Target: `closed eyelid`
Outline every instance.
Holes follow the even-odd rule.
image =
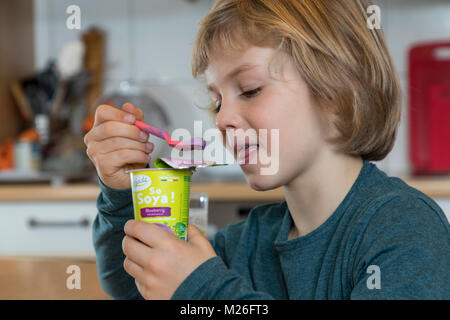
[[[251,64],[244,64],[239,66],[229,73],[223,78],[223,82],[229,81],[233,79],[237,78],[237,76],[241,74],[259,67],[259,65]],[[217,94],[217,90],[214,84],[209,84],[208,83],[207,88],[209,92],[216,92]]]
[[[216,104],[221,101],[221,96],[217,94],[213,93],[210,93],[210,101],[215,104]]]

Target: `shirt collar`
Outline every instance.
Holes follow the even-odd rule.
[[[295,239],[287,240],[293,221],[286,201],[282,202],[283,219],[278,233],[275,239],[275,246],[280,247],[290,246],[298,243],[302,243],[321,234],[328,225],[332,224],[334,220],[338,219],[342,214],[350,203],[351,199],[360,187],[364,179],[369,173],[373,166],[370,162],[363,160],[363,165],[355,181],[346,196],[329,218],[316,229],[304,236]]]

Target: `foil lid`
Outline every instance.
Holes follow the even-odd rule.
[[[216,166],[221,166],[226,165],[228,164],[219,164],[213,161],[196,161],[188,159],[184,159],[162,158],[157,158],[154,162],[155,167],[158,168],[164,168],[187,169],[191,169],[195,170],[196,168],[200,168]]]

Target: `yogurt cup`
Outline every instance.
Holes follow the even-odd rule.
[[[156,168],[150,168],[148,169],[140,169],[128,171],[130,175],[134,213],[134,219],[156,224],[182,239],[187,240],[187,229],[189,217],[190,183],[192,173],[192,169]]]

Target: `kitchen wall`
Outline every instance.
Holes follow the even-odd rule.
[[[140,86],[165,107],[172,124],[167,128],[169,132],[177,128],[186,128],[192,132],[194,120],[203,120],[203,130],[214,126],[206,112],[200,109],[208,103],[206,87],[191,77],[190,60],[198,21],[208,12],[212,5],[210,0],[193,1],[179,0],[154,0],[150,1],[140,0],[125,1],[121,0],[82,0],[78,1],[68,0],[35,0],[36,67],[43,68],[51,57],[57,57],[63,46],[66,42],[80,38],[82,32],[94,25],[106,31],[106,52],[105,95],[118,89],[120,80],[132,79],[136,81]],[[69,30],[66,26],[67,13],[66,8],[74,3],[81,8],[81,30]],[[161,156],[161,152],[169,152],[169,148],[156,138],[150,138],[156,145],[154,155]],[[228,166],[214,171],[221,173],[242,176],[238,166]]]
[[[441,40],[450,40],[450,1],[446,0],[379,0],[373,2],[380,6],[381,10],[382,27],[385,33],[385,38],[400,77],[404,95],[403,104],[403,113],[396,143],[393,150],[385,160],[381,162],[381,166],[389,173],[393,175],[407,175],[410,171],[410,164],[408,158],[408,138],[407,134],[408,126],[408,100],[407,96],[408,84],[408,71],[407,67],[408,63],[407,57],[409,48],[416,43]]]
[[[56,57],[65,42],[79,37],[84,30],[94,24],[107,31],[107,56],[106,91],[116,89],[120,80],[132,78],[137,80],[143,85],[167,107],[175,127],[191,128],[194,120],[203,120],[205,128],[213,125],[205,112],[193,107],[196,104],[205,105],[205,91],[201,84],[191,79],[189,63],[198,21],[207,13],[213,2],[209,0],[188,1],[184,0],[127,0],[35,0],[36,66],[42,69],[50,56]],[[417,42],[450,39],[450,0],[378,0],[374,2],[381,7],[381,21],[385,36],[399,73],[405,94],[403,115],[394,149],[386,159],[377,164],[391,175],[406,175],[409,171],[407,128],[407,53],[410,46]],[[81,8],[81,30],[68,30],[65,25],[67,17],[66,8],[74,3]],[[221,170],[225,173],[240,174],[240,169],[236,166]]]

